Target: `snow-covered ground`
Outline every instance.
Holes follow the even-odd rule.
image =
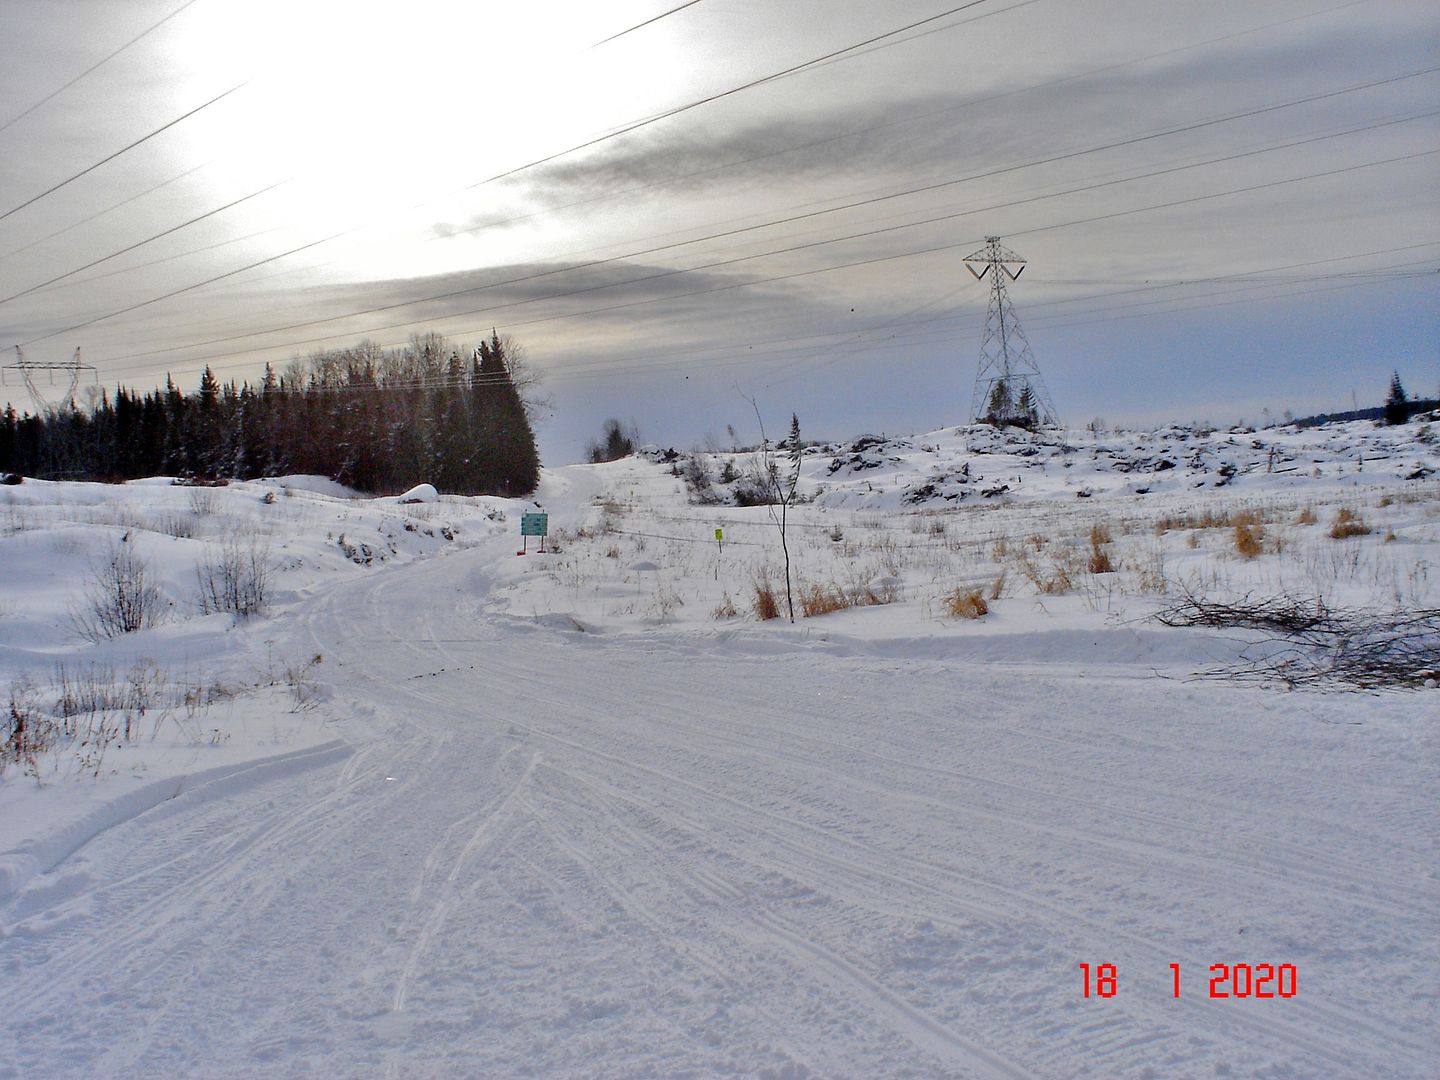
[[[791,622],[755,618],[756,584],[785,596],[780,536],[765,507],[696,504],[683,473],[704,470],[716,501],[744,480],[748,454],[550,469],[536,498],[550,515],[551,551],[518,557],[520,501],[359,499],[314,478],[203,488],[34,483],[0,489],[0,675],[27,716],[72,721],[73,734],[0,775],[0,1076],[1433,1077],[1440,978],[1435,734],[1440,690],[1362,692],[1198,676],[1265,658],[1257,631],[1160,625],[1152,615],[1181,595],[1321,598],[1335,607],[1436,609],[1440,458],[1424,429],[1353,424],[1300,433],[1071,435],[1069,443],[963,429],[810,450],[787,532],[798,596],[856,605]],[[136,552],[153,577],[164,621],[96,645],[76,637],[95,576],[117,552]],[[264,615],[201,614],[198,574],[230,546],[274,568]],[[1290,996],[1232,996],[1263,967],[1286,968]],[[974,591],[987,601],[978,620],[952,614],[951,601]],[[1212,965],[1222,964],[1232,997],[1211,998]],[[88,689],[114,708],[59,707]],[[1117,974],[1113,997],[1092,982],[1107,963]]]

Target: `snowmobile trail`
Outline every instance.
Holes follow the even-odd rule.
[[[1428,959],[1399,951],[1434,930],[1420,839],[1388,827],[1425,805],[1422,768],[1376,813],[1368,788],[1325,788],[1338,754],[1359,753],[1392,767],[1408,744],[1362,743],[1355,729],[1295,724],[1256,691],[1204,685],[1173,690],[1137,730],[1132,699],[1140,682],[897,656],[858,658],[781,645],[762,655],[650,644],[493,616],[494,566],[515,554],[509,536],[321,588],[275,628],[286,655],[323,654],[350,756],[304,773],[272,777],[193,805],[155,808],[100,835],[1,911],[0,982],[12,1022],[0,1036],[0,1076],[895,1076],[971,1078],[1251,1075],[1424,1077],[1436,1050],[1422,993]],[[1213,963],[1295,964],[1301,991],[1291,999],[1213,1000],[1205,992]],[[1083,996],[1079,964],[1118,966],[1115,997]],[[1170,962],[1185,969],[1181,998],[1172,996]]]

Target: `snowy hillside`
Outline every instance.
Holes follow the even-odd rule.
[[[785,555],[770,507],[742,504],[760,463],[748,452],[669,453],[546,471],[535,500],[359,498],[318,477],[188,489],[161,479],[114,486],[35,481],[0,488],[0,677],[8,687],[0,814],[0,1077],[142,1076],[1427,1077],[1440,1059],[1435,736],[1440,652],[1435,623],[1404,620],[1440,609],[1440,446],[1422,423],[1201,436],[1184,431],[1048,437],[965,428],[807,448],[786,528],[797,619],[786,619]],[[96,621],[117,571],[142,574],[147,607],[135,631],[106,636]],[[546,552],[519,537],[519,516],[548,512]],[[250,615],[227,609],[238,595],[259,570],[262,596]],[[1232,604],[1251,618],[1210,619],[1206,604]],[[1360,649],[1374,679],[1336,662]]]

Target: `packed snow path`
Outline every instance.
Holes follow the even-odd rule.
[[[158,808],[106,832],[0,909],[0,1076],[285,1076],[1422,1077],[1436,1067],[1434,750],[1397,707],[1350,726],[1344,699],[1169,682],[1129,672],[841,655],[778,642],[772,655],[667,641],[616,640],[486,613],[487,567],[503,554],[495,544],[335,585],[296,618],[290,648],[323,652],[354,751],[341,762]],[[1289,999],[1209,1000],[1213,963],[1296,965],[1300,992]],[[1116,996],[1082,998],[1080,963],[1117,965]],[[1173,997],[1171,963],[1182,964],[1181,997]]]

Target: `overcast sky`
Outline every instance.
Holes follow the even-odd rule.
[[[1393,368],[1416,395],[1440,390],[1440,7],[1426,0],[975,0],[734,0],[487,3],[412,0],[3,0],[0,24],[0,346],[39,362],[67,360],[78,346],[103,383],[150,388],[170,373],[189,391],[207,362],[224,377],[253,380],[264,364],[368,338],[388,346],[426,329],[472,344],[493,327],[521,344],[555,406],[539,432],[547,463],[574,460],[608,414],[634,420],[648,439],[683,446],[756,428],[748,394],[778,432],[794,410],[811,437],[922,431],[968,420],[987,294],[961,263],[992,234],[1030,261],[1011,298],[1064,422],[1234,421],[1379,403]],[[11,371],[0,397],[31,407]]]

